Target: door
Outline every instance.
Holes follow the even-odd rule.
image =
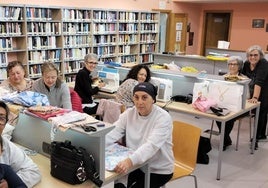
[[[203,40],[202,54],[206,56],[205,51],[207,47],[213,47],[217,48],[218,41],[221,40],[225,41],[229,41],[230,35],[229,37],[230,28],[230,24],[231,12],[205,12],[205,19],[203,31],[204,35]]]

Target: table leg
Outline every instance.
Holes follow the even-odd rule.
[[[221,127],[220,142],[219,148],[218,161],[217,176],[217,180],[220,180],[221,170],[222,156],[223,146],[224,140],[225,124],[227,122],[223,121],[221,123]]]
[[[255,119],[254,122],[253,137],[251,145],[251,154],[254,154],[256,139],[257,130],[259,115],[260,107],[259,105],[256,109]]]
[[[150,188],[150,170],[148,162],[145,166],[141,167],[141,169],[145,174],[145,183],[144,187],[146,188]]]

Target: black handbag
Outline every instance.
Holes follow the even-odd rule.
[[[85,149],[81,147],[77,148],[72,145],[70,141],[66,140],[65,142],[61,142],[55,141],[51,143],[51,175],[54,177],[70,184],[80,184],[89,179],[93,182],[100,188],[103,182],[99,179],[99,175],[96,170],[95,163],[93,156],[87,153]]]

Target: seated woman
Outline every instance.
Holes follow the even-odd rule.
[[[241,73],[243,66],[243,61],[241,57],[237,56],[232,56],[227,60],[228,72],[226,75],[223,76],[238,76],[247,77],[241,74]],[[241,117],[241,116],[238,116],[237,118],[227,121],[225,127],[224,139],[224,143],[223,150],[227,150],[225,149],[232,144],[232,140],[231,139],[230,134],[233,128],[234,123],[236,120],[237,119]],[[219,129],[221,132],[221,122],[216,122]],[[245,115],[241,115],[243,116]]]
[[[55,64],[50,62],[45,62],[47,63],[43,63],[41,67],[42,77],[35,81],[33,85],[33,91],[45,94],[48,98],[50,105],[55,106],[62,108],[68,109],[72,109],[72,107],[69,88],[66,83],[62,81],[59,77],[59,72]]]
[[[17,146],[9,140],[4,137],[0,136],[0,148],[1,146],[0,153],[0,163],[4,164],[9,165],[26,185],[26,186],[30,188],[35,186],[41,179],[41,174],[36,164],[24,153],[22,149]],[[0,101],[0,135],[2,135],[3,130],[8,120],[9,113],[9,109],[7,105],[2,101]],[[3,183],[4,184],[9,183],[8,177],[7,179],[1,179],[0,186],[1,188]]]
[[[17,92],[28,91],[32,90],[33,80],[26,78],[25,75],[26,75],[24,67],[21,61],[12,61],[8,63],[7,68],[7,72],[8,78],[2,82],[1,81],[0,87],[2,91],[4,94],[9,93]],[[19,111],[17,110],[10,112],[10,116],[9,121],[8,123],[12,125],[16,125],[18,120]]]
[[[93,102],[92,96],[98,93],[100,87],[104,87],[106,83],[98,83],[98,86],[94,87],[92,87],[93,81],[91,73],[94,71],[98,63],[98,58],[96,54],[87,54],[84,58],[84,68],[80,69],[76,76],[74,89],[78,94],[82,100],[82,103],[83,111],[88,114],[96,114],[97,109],[98,105],[97,104]]]
[[[121,114],[118,120],[114,123],[115,127],[112,131],[107,134],[106,139],[106,146],[109,146],[123,137],[126,136],[126,147],[131,148],[135,152],[124,160],[120,161],[113,170],[118,173],[127,173],[134,165],[140,165],[149,160],[150,172],[150,187],[156,188],[164,185],[173,177],[174,163],[174,158],[172,146],[172,130],[173,124],[172,119],[168,112],[154,104],[156,101],[157,90],[150,82],[143,82],[145,83],[140,83],[133,88],[133,99],[135,106],[127,109],[124,113]],[[139,188],[144,187],[144,173],[139,169],[130,173],[128,177],[128,187]]]
[[[122,104],[127,108],[134,106],[134,104],[132,100],[132,96],[133,88],[139,83],[145,82],[149,82],[151,78],[151,74],[150,69],[145,65],[139,64],[135,66],[128,72],[128,73],[126,77],[123,81],[123,82],[118,89],[116,95],[116,101]]]
[[[10,92],[21,91],[32,90],[33,80],[32,80],[25,78],[25,70],[23,64],[19,61],[12,61],[8,63],[7,70],[8,78],[1,83],[1,87],[2,85],[6,90],[7,88]]]

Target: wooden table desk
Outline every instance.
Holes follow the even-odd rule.
[[[218,162],[217,175],[216,180],[220,180],[221,171],[222,155],[224,137],[225,127],[225,123],[230,120],[239,116],[256,108],[256,112],[254,124],[253,139],[251,147],[251,154],[253,154],[256,140],[257,125],[258,121],[259,113],[260,103],[255,103],[255,104],[247,102],[246,103],[245,108],[236,113],[232,112],[229,114],[225,116],[217,116],[213,114],[204,113],[197,110],[193,108],[191,104],[189,104],[178,102],[171,102],[165,103],[157,102],[156,104],[161,107],[165,108],[165,109],[173,111],[190,115],[197,117],[201,117],[204,118],[221,122],[222,124],[221,132],[220,137],[220,142],[218,158]]]

